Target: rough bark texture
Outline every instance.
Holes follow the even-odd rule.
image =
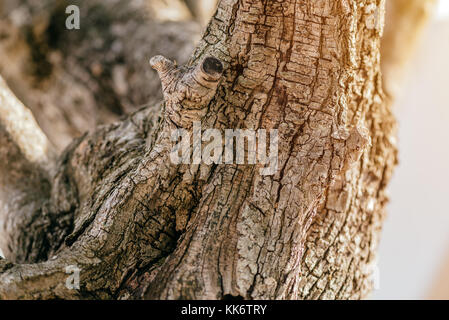
[[[42,212],[59,228],[55,235],[64,237],[64,243],[54,241],[38,254],[25,243],[34,243],[39,236],[33,233],[12,248],[6,256],[14,264],[1,262],[0,298],[92,298],[217,299],[235,297],[250,299],[338,299],[366,297],[372,287],[371,274],[387,198],[385,190],[396,161],[395,122],[382,91],[379,48],[383,25],[384,0],[332,0],[296,1],[222,0],[189,64],[183,68],[160,56],[151,59],[151,64],[160,74],[165,102],[164,107],[144,108],[120,122],[102,127],[72,143],[58,160],[48,179],[48,192],[25,213],[2,210],[3,220],[11,214],[37,216]],[[173,165],[170,161],[170,134],[174,128],[191,129],[193,121],[201,121],[203,129],[277,129],[279,133],[279,170],[272,176],[259,175],[260,165]],[[65,267],[76,264],[81,270],[81,290],[70,290],[65,285]],[[18,264],[23,259],[34,264]]]

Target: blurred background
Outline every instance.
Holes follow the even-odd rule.
[[[399,163],[390,186],[390,202],[382,236],[378,260],[378,287],[373,294],[372,299],[449,299],[449,116],[449,0],[440,0],[428,26],[424,30],[424,34],[406,70],[394,107],[399,123]]]

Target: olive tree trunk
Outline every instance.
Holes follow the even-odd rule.
[[[222,0],[188,64],[182,67],[162,56],[151,58],[151,66],[159,72],[165,103],[143,108],[121,121],[102,127],[77,139],[60,155],[55,157],[44,136],[26,110],[2,81],[1,107],[11,112],[0,112],[0,173],[0,246],[8,260],[0,260],[0,298],[204,299],[241,298],[253,299],[357,299],[366,297],[372,289],[377,245],[388,199],[385,190],[396,162],[395,121],[383,92],[380,70],[380,40],[383,30],[384,0],[328,0],[298,1]],[[261,164],[173,164],[171,135],[176,128],[192,132],[194,122],[200,122],[203,130],[215,128],[224,134],[226,129],[278,130],[278,168],[273,175],[260,175]],[[80,288],[65,285],[73,266],[80,270]],[[35,137],[31,152],[21,134]]]

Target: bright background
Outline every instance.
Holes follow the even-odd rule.
[[[449,256],[449,18],[449,0],[440,0],[439,10],[426,30],[418,50],[405,75],[402,91],[395,104],[395,109],[399,123],[400,163],[395,172],[390,188],[390,203],[381,241],[378,264],[378,288],[371,297],[375,299],[425,299],[431,296],[434,285],[440,281],[443,267]]]

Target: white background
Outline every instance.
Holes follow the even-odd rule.
[[[449,21],[447,17],[449,6],[449,0],[440,0],[440,10],[427,29],[418,51],[409,67],[401,94],[395,105],[399,126],[400,165],[395,172],[390,188],[390,203],[381,241],[378,264],[379,268],[379,287],[371,297],[375,299],[424,299],[429,297],[430,290],[449,255]]]

